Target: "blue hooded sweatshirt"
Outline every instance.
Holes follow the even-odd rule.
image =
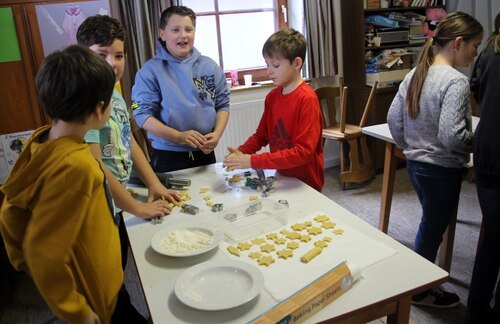
[[[216,120],[216,112],[221,111],[229,111],[229,91],[226,85],[225,75],[216,62],[210,58],[202,55],[195,47],[188,58],[181,60],[176,58],[169,54],[161,40],[157,40],[157,55],[146,62],[142,68],[137,72],[132,90],[133,114],[139,126],[142,127],[145,121],[151,116],[156,118],[168,126],[179,131],[195,130],[204,135],[213,131]],[[148,132],[148,136],[154,149],[183,152],[194,150],[190,146],[173,142],[154,135]]]

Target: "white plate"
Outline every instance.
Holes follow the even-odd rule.
[[[264,278],[260,270],[254,266],[240,261],[228,260],[218,260],[214,261],[209,261],[193,266],[182,273],[178,278],[175,285],[175,293],[182,303],[195,309],[215,311],[236,307],[248,302],[257,296],[262,290],[264,283]]]
[[[198,255],[209,251],[217,247],[221,241],[223,237],[223,231],[210,224],[206,223],[194,222],[184,222],[169,226],[157,232],[153,237],[151,241],[151,245],[154,250],[159,253],[165,255],[175,257],[185,257]],[[183,252],[179,252],[172,250],[167,249],[161,242],[168,234],[170,232],[177,230],[177,229],[200,230],[205,232],[212,236],[213,240],[211,244],[196,250]]]

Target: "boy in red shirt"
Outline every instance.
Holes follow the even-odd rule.
[[[270,78],[277,87],[266,96],[264,112],[256,131],[245,143],[236,149],[228,147],[230,154],[224,161],[224,165],[231,169],[243,169],[247,168],[262,169],[277,169],[280,174],[297,178],[320,192],[324,184],[324,163],[322,143],[322,116],[317,97],[313,89],[301,79],[301,69],[305,60],[306,44],[304,36],[295,30],[286,28],[279,31],[270,36],[263,46],[262,53],[267,65]],[[269,143],[270,153],[254,154]]]

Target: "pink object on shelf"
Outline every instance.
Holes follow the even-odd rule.
[[[236,70],[231,70],[230,73],[232,82],[232,86],[239,86],[238,77],[238,71]]]

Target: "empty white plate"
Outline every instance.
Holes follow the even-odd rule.
[[[215,311],[227,309],[239,306],[248,302],[257,296],[262,290],[264,283],[264,277],[258,268],[249,264],[243,262],[231,260],[215,260],[201,263],[190,268],[183,272],[176,281],[175,288],[175,293],[181,302],[195,309]]]

